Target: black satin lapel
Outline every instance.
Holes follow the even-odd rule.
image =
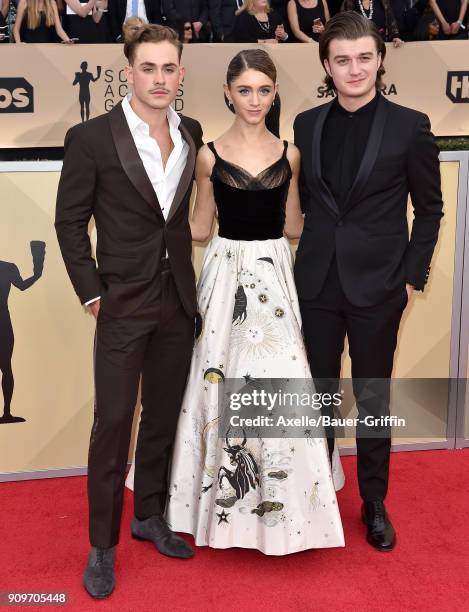
[[[139,193],[147,202],[154,209],[164,218],[154,189],[139,155],[120,104],[119,104],[108,114],[112,134],[120,162],[129,179]]]
[[[185,167],[182,174],[172,202],[167,219],[167,223],[174,215],[182,201],[194,177],[194,172],[196,156],[196,146],[187,128],[180,122],[179,129],[184,139],[189,144],[189,150]]]
[[[388,109],[388,104],[385,99],[381,95],[378,101],[369,136],[361,164],[354,182],[343,207],[343,215],[357,203],[359,196],[369,177],[375,163],[380,147],[383,135]]]
[[[333,103],[331,102],[323,106],[316,121],[313,133],[312,152],[313,174],[314,186],[321,200],[325,206],[334,216],[338,216],[340,212],[334,197],[327,186],[322,177],[321,162],[321,141],[322,133],[326,119]]]

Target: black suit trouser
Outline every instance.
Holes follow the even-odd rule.
[[[113,546],[118,543],[126,471],[134,412],[141,375],[142,410],[135,459],[134,501],[135,515],[140,519],[163,513],[166,502],[168,467],[192,352],[194,332],[194,321],[183,309],[168,262],[164,260],[159,278],[155,283],[155,295],[133,315],[120,318],[109,317],[101,308],[98,316],[95,341],[95,412],[89,450],[88,473],[89,525],[91,545],[104,548]]]
[[[312,300],[300,300],[300,304],[305,342],[312,375],[315,380],[318,392],[337,392],[345,337],[347,335],[352,368],[353,388],[357,406],[359,421],[367,416],[378,417],[389,415],[389,380],[391,376],[399,326],[402,314],[407,302],[406,287],[393,294],[384,302],[371,307],[358,307],[349,302],[343,291],[334,257],[324,285],[318,297]],[[366,501],[385,498],[388,486],[391,442],[389,428],[374,433],[367,427],[358,426],[356,431],[358,481],[361,498]],[[334,428],[328,427],[326,431],[330,454],[334,444]],[[368,388],[378,390],[376,394],[368,392]],[[328,414],[328,410],[323,407],[323,413]]]

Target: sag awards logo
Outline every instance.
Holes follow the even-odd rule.
[[[446,96],[454,103],[469,103],[469,71],[448,71],[447,75]]]
[[[88,71],[88,62],[83,60],[80,66],[80,71],[75,73],[75,77],[72,86],[78,86],[78,92],[80,108],[80,114],[82,122],[88,121],[90,117],[90,107],[91,97],[90,84],[98,81],[101,75],[101,66],[97,66],[96,71],[96,77],[92,73]]]
[[[14,78],[0,78],[0,113],[34,113],[34,90],[32,85],[24,78],[20,77]]]
[[[15,263],[0,260],[0,372],[2,376],[3,406],[3,413],[0,417],[0,424],[7,424],[25,422],[24,417],[12,415],[12,402],[14,387],[14,377],[12,365],[12,360],[14,345],[14,333],[8,305],[8,300],[11,288],[15,287],[21,291],[27,290],[40,279],[43,273],[46,245],[44,241],[33,240],[29,243],[33,265],[33,275],[27,278],[22,277],[18,268]]]
[[[108,69],[104,71],[104,81],[106,84],[104,95],[104,110],[109,111],[130,92],[124,69],[117,71],[113,69]],[[179,88],[174,103],[175,112],[182,113],[184,108],[184,81]]]
[[[80,72],[76,72],[73,85],[79,87],[79,94],[80,114],[82,122],[89,120],[90,116],[90,111],[91,95],[92,89],[91,85],[99,80],[103,74],[104,89],[102,103],[103,111],[109,111],[129,93],[129,88],[124,69],[116,70],[109,67],[103,71],[101,66],[96,66],[96,75],[89,71],[89,65],[87,61],[83,61],[80,66]],[[176,98],[174,102],[174,109],[179,113],[183,112],[184,106],[184,83],[182,83],[178,90]],[[95,89],[93,95],[93,99],[95,102],[97,93]]]
[[[324,85],[322,85],[317,88],[317,98],[322,98],[335,97],[335,92],[329,89]],[[381,93],[385,96],[397,96],[398,93],[396,85],[393,83],[389,85],[383,85],[381,89]]]

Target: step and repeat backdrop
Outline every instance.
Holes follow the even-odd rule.
[[[60,163],[37,162],[29,164],[29,170],[11,171],[6,164],[0,164],[1,217],[0,230],[0,354],[2,370],[11,365],[15,383],[10,414],[19,422],[0,422],[0,479],[11,478],[11,473],[85,467],[93,412],[93,379],[92,360],[95,320],[83,310],[73,291],[63,264],[53,226],[56,191],[60,173]],[[446,212],[432,266],[431,276],[424,293],[415,293],[405,312],[400,331],[394,375],[401,378],[445,378],[449,377],[459,162],[442,162],[443,190]],[[431,397],[426,392],[426,402],[409,401],[399,406],[400,414],[419,424],[415,429],[423,439],[445,440],[448,406],[447,394]],[[194,266],[200,272],[204,247],[194,247]],[[350,365],[347,357],[344,361],[344,374],[350,376]],[[95,238],[95,231],[90,225],[91,236]]]
[[[69,281],[60,255],[53,224],[60,163],[38,162],[24,165],[0,163],[0,357],[2,373],[12,371],[14,384],[10,419],[0,419],[0,480],[22,472],[85,467],[93,412],[92,348],[95,322],[80,306]],[[66,129],[81,120],[83,100],[90,96],[90,117],[110,110],[128,92],[123,71],[125,61],[121,46],[5,45],[1,52],[0,87],[0,147],[62,146]],[[424,293],[414,295],[402,321],[394,376],[405,378],[448,378],[450,359],[457,208],[467,204],[458,200],[459,162],[442,162],[445,209],[440,239],[435,253],[430,281]],[[385,95],[391,100],[427,112],[438,135],[469,134],[469,58],[467,42],[410,43],[397,50],[389,48]],[[228,62],[241,47],[236,45],[197,45],[185,47],[183,59],[188,72],[175,103],[176,110],[201,120],[206,140],[214,139],[231,124],[232,115],[224,104],[222,87]],[[313,45],[268,46],[277,65],[282,103],[281,137],[291,139],[293,119],[297,113],[328,100],[322,85],[323,72],[317,58],[317,47]],[[423,439],[445,439],[448,403],[446,398],[428,398],[428,405],[412,417],[430,426],[421,435]],[[199,272],[204,248],[194,247],[194,266]],[[350,365],[345,358],[344,372],[350,372]],[[0,410],[4,400],[0,391]]]
[[[84,100],[90,99],[90,117],[109,110],[127,94],[128,88],[123,70],[126,62],[121,45],[3,45],[1,52],[0,85],[0,147],[36,147],[62,146],[65,133],[69,127],[81,121]],[[384,94],[392,101],[421,110],[430,116],[435,134],[444,136],[469,134],[469,44],[465,41],[408,43],[398,50],[388,45]],[[175,104],[176,111],[196,117],[203,125],[207,139],[214,139],[227,125],[231,116],[223,101],[223,86],[228,62],[244,45],[189,45],[184,48],[183,60],[187,73]],[[291,138],[293,119],[299,112],[328,100],[323,83],[324,71],[319,61],[317,45],[291,44],[287,45],[265,45],[276,63],[282,107],[281,126],[284,138]]]

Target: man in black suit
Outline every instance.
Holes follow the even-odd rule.
[[[305,223],[296,258],[295,275],[300,302],[305,340],[312,374],[321,392],[337,389],[345,335],[348,339],[359,418],[386,416],[389,412],[389,385],[401,316],[414,289],[423,291],[429,272],[431,259],[437,240],[442,210],[438,150],[426,115],[389,102],[379,93],[386,49],[373,23],[354,12],[339,13],[329,21],[319,43],[320,58],[327,73],[326,84],[338,94],[334,101],[300,114],[294,123],[295,141],[302,154],[300,187]],[[363,500],[362,517],[367,527],[367,541],[381,551],[391,550],[395,542],[395,533],[384,506],[387,491],[391,442],[389,429],[381,433],[365,426],[357,426],[357,464],[360,493]],[[412,230],[409,240],[406,214],[409,193],[414,211]],[[333,430],[327,428],[329,451],[334,447]]]
[[[147,25],[123,48],[129,63],[125,72],[133,92],[110,112],[71,129],[65,138],[65,157],[57,196],[56,227],[61,250],[70,278],[81,303],[86,304],[97,320],[94,355],[95,377],[95,412],[90,444],[88,467],[88,489],[91,551],[84,577],[85,588],[95,599],[109,595],[114,587],[114,554],[119,535],[125,477],[134,411],[140,378],[142,382],[142,412],[135,457],[134,502],[135,514],[131,528],[134,538],[152,541],[162,554],[184,558],[192,556],[191,548],[170,530],[163,517],[166,502],[168,466],[193,346],[196,308],[195,276],[191,260],[191,236],[188,213],[197,149],[203,144],[200,123],[187,117],[179,117],[170,106],[185,74],[180,62],[182,45],[173,31],[163,26]],[[98,268],[91,254],[88,224],[93,215],[96,224]]]
[[[191,42],[204,42],[206,35],[205,28],[208,18],[208,0],[162,0],[162,7],[164,15],[168,25],[174,29],[178,30],[181,23],[188,22],[192,24],[195,39]]]
[[[160,0],[125,0],[111,0],[108,5],[109,18],[112,37],[112,41],[121,41],[123,34],[122,27],[126,19],[132,16],[140,17],[143,21],[154,24],[162,24],[163,22],[161,11],[161,4]]]

